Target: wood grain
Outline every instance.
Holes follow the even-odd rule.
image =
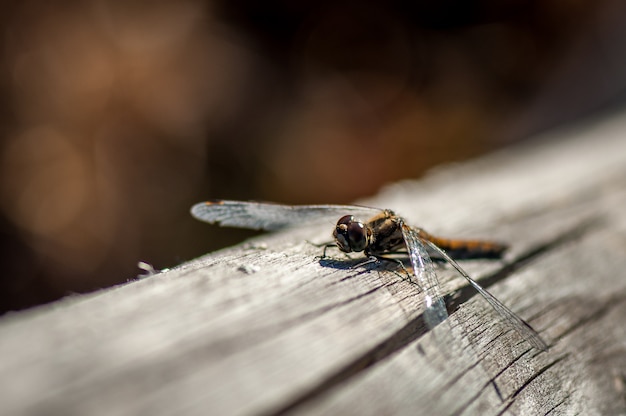
[[[390,185],[373,198],[358,202],[392,209],[433,234],[455,237],[491,238],[512,244],[503,260],[462,261],[463,267],[503,302],[534,326],[551,346],[548,352],[535,351],[448,267],[440,264],[438,271],[452,317],[431,331],[422,324],[420,296],[415,287],[401,280],[389,264],[358,266],[362,259],[332,251],[330,259],[319,259],[320,249],[307,241],[328,241],[334,218],[326,227],[306,227],[264,235],[246,243],[211,254],[156,275],[85,296],[73,296],[48,306],[4,316],[0,321],[0,400],[4,414],[122,415],[135,414],[417,414],[450,415],[625,414],[626,405],[626,114],[620,112],[604,119],[575,126],[474,161],[437,170],[421,180]]]

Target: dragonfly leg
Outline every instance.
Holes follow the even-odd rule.
[[[394,275],[395,274],[402,279],[400,280],[406,281],[410,283],[414,283],[412,279],[410,274],[401,260],[394,258],[389,257],[372,255],[370,254],[368,260],[364,262],[360,263],[352,267],[357,267],[372,263],[379,263],[384,260],[393,262],[398,264],[402,270],[403,274],[399,273],[393,270]]]
[[[383,259],[390,261],[392,261],[398,264],[402,270],[404,274],[404,276],[403,276],[398,273],[395,274],[397,274],[404,280],[410,283],[414,283],[412,279],[412,275],[409,273],[404,264],[401,260],[393,258],[389,258],[381,257]]]
[[[372,263],[379,264],[380,262],[379,258],[375,256],[371,255],[370,255],[367,260],[366,260],[355,265],[350,267],[353,269],[367,265]]]
[[[327,256],[326,252],[328,248],[334,247],[337,246],[333,243],[325,243],[323,247],[322,259],[327,258]]]
[[[321,256],[320,256],[315,257],[321,259],[325,259],[328,257],[326,253],[327,249],[331,247],[335,247],[337,245],[333,242],[314,243],[308,240],[305,240],[305,242],[319,248],[323,248],[323,252]]]

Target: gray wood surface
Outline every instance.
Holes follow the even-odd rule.
[[[399,279],[390,265],[352,267],[361,261],[330,250],[331,259],[319,260],[320,249],[305,241],[326,242],[335,218],[322,227],[306,227],[264,235],[246,243],[211,254],[162,273],[90,295],[70,297],[52,305],[4,316],[0,321],[0,405],[5,415],[268,414],[339,414],[518,415],[563,414],[605,415],[626,414],[626,114],[618,113],[604,119],[568,128],[471,162],[438,169],[419,181],[407,181],[386,187],[375,197],[359,202],[396,210],[412,223],[442,236],[491,238],[512,243],[504,260],[462,261],[462,266],[503,302],[532,324],[551,346],[547,353],[531,349],[448,265],[438,265],[438,274],[454,311],[448,320],[433,330],[426,330],[421,319],[421,299],[416,287]]]

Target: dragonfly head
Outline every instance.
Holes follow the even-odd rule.
[[[370,243],[372,235],[371,229],[362,222],[356,219],[351,215],[347,215],[340,218],[333,233],[334,240],[340,250],[347,253],[352,252],[360,252],[366,249]]]

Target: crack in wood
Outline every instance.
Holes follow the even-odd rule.
[[[465,409],[479,398],[486,389],[487,387],[492,386],[500,400],[503,404],[506,400],[512,399],[512,396],[505,399],[502,394],[497,384],[496,379],[501,376],[505,371],[509,369],[524,356],[532,350],[530,348],[519,354],[502,368],[493,376],[489,376],[489,380],[483,384],[476,394],[469,399],[466,403],[459,407],[459,410],[452,415],[461,415]],[[444,387],[448,388],[452,386],[466,373],[482,364],[483,357],[479,356],[476,362],[457,377],[453,383],[449,383]],[[488,371],[485,368],[485,370],[488,375]]]
[[[470,398],[465,404],[459,406],[458,410],[451,414],[451,416],[457,416],[462,414],[467,409],[469,405],[473,403],[480,397],[487,387],[492,386],[496,394],[502,403],[504,401],[503,397],[496,383],[494,378],[490,378],[486,383],[485,382],[475,395]],[[472,366],[476,367],[477,365]]]
[[[554,412],[561,406],[571,397],[571,393],[566,394],[561,400],[553,405],[545,414],[545,416],[546,416]]]
[[[491,378],[479,388],[477,393],[473,396],[469,398],[467,402],[458,407],[458,410],[450,414],[453,416],[462,414],[464,410],[472,403],[478,399],[488,386],[493,385],[496,393],[502,402],[503,400],[500,392],[495,382],[494,378]],[[442,395],[444,390],[451,387],[458,381],[466,374],[477,367],[481,365],[480,361],[478,359],[476,362],[459,374],[453,382],[446,384],[444,389],[442,389]],[[437,400],[437,396],[432,399]]]
[[[490,383],[493,387],[496,394],[502,403],[503,401],[504,403],[504,399],[496,381],[494,380],[496,379],[491,379],[491,381]]]
[[[508,404],[497,414],[502,416],[515,402],[515,398],[535,380],[554,366],[565,359],[570,355],[566,354],[552,361],[538,370],[527,380],[510,396],[510,400]]]

